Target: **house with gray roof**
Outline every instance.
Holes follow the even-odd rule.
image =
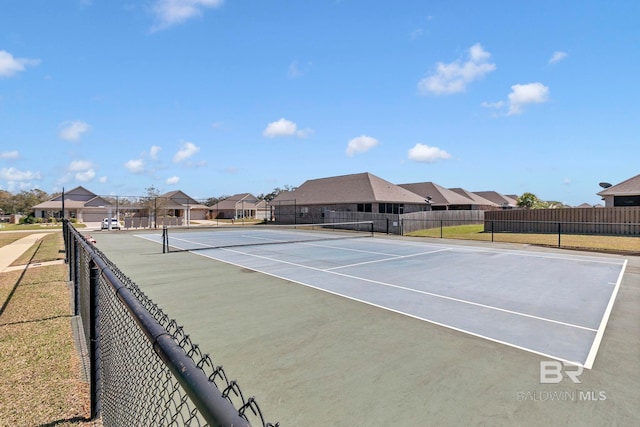
[[[359,212],[389,214],[401,214],[419,211],[428,209],[424,198],[410,191],[367,172],[362,173],[307,180],[295,190],[281,193],[269,203],[274,212],[277,222],[293,223],[292,222],[308,223],[323,222],[326,211]]]
[[[266,201],[258,199],[250,193],[240,193],[226,198],[209,208],[211,211],[212,218],[221,219],[228,219],[249,218],[264,219],[268,218],[266,205]]]
[[[468,198],[474,203],[470,206],[471,210],[490,210],[502,208],[494,202],[474,193],[462,188],[451,188],[450,190],[455,192]]]
[[[210,207],[202,204],[185,193],[179,190],[175,190],[161,195],[158,198],[160,205],[156,206],[163,214],[182,219],[188,224],[190,220],[206,220],[209,213]]]
[[[97,222],[101,221],[111,213],[115,218],[116,210],[116,206],[106,199],[93,193],[81,186],[75,188],[46,201],[32,207],[35,218],[61,218],[63,209],[63,195],[64,197],[64,218],[75,218],[79,222]]]
[[[640,206],[640,174],[619,183],[611,186],[596,194],[602,197],[605,202],[605,207],[629,207]]]
[[[497,204],[478,195],[470,192],[461,188],[448,189],[432,182],[422,182],[418,183],[400,184],[400,186],[423,197],[428,200],[432,210],[485,210],[498,208]]]
[[[509,196],[504,195],[499,193],[495,191],[474,191],[473,193],[490,201],[496,204],[503,209],[512,209],[517,207],[517,200]]]

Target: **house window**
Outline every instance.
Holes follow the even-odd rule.
[[[614,206],[616,207],[633,206],[640,206],[640,195],[636,195],[638,196],[614,196]]]
[[[394,214],[403,214],[404,212],[404,204],[390,203],[380,203],[379,206],[379,213]]]
[[[372,212],[372,204],[370,203],[359,203],[357,206],[357,212]]]

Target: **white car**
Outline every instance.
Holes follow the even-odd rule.
[[[106,229],[116,229],[120,230],[121,226],[119,222],[116,218],[111,218],[111,227],[109,227],[109,220],[108,218],[104,218],[101,224],[101,229],[105,230]]]

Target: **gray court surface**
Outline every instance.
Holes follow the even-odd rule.
[[[625,261],[599,257],[561,254],[537,254],[514,251],[483,249],[437,244],[411,243],[371,238],[260,245],[197,250],[198,255],[235,265],[318,289],[552,358],[591,368],[626,265]],[[237,233],[239,242],[251,237],[251,230],[173,234],[168,244],[177,249],[216,245],[220,234],[225,234],[224,243],[234,245],[233,234]],[[263,233],[254,233],[258,242],[278,241],[275,231],[269,238]],[[144,235],[140,236],[157,242],[157,236]],[[282,240],[297,237],[283,235]]]
[[[522,245],[486,244],[453,241],[376,238],[225,248],[161,254],[160,233],[94,232],[99,247],[156,302],[191,334],[192,338],[236,379],[246,394],[255,396],[269,421],[280,421],[282,425],[368,426],[373,425],[421,426],[426,425],[631,425],[639,418],[640,376],[640,258],[537,248]],[[541,362],[546,361],[567,361],[581,366],[564,366],[565,375],[556,382],[541,381]],[[580,368],[579,384],[565,374]]]

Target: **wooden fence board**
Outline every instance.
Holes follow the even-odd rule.
[[[608,208],[577,208],[489,211],[485,212],[485,231],[491,231],[492,227],[494,232],[539,233],[557,233],[559,226],[563,234],[592,234],[615,235],[640,235],[640,207],[612,207]]]

